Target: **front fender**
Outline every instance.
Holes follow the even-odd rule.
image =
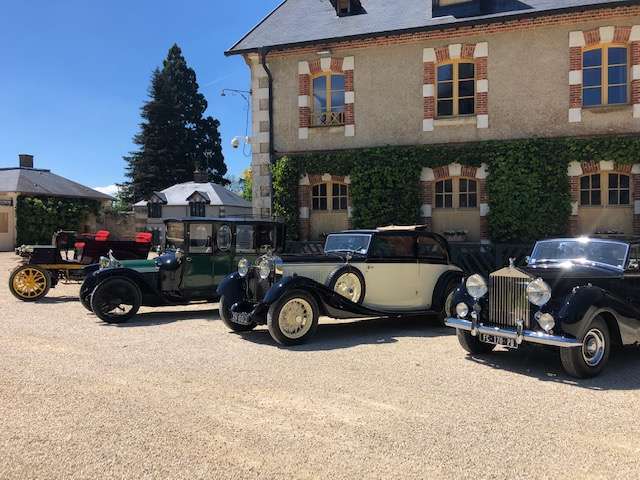
[[[231,305],[244,299],[246,288],[246,283],[244,278],[240,276],[238,272],[234,272],[223,279],[216,291],[220,297],[224,296],[228,300],[230,305]]]
[[[442,274],[438,280],[432,294],[432,304],[431,309],[435,311],[440,311],[443,307],[446,300],[445,295],[447,286],[453,281],[460,284],[457,290],[462,289],[466,291],[462,283],[464,279],[464,275],[463,271],[451,270]],[[454,299],[458,295],[454,293]]]
[[[117,277],[129,279],[139,287],[142,293],[150,293],[160,295],[155,285],[152,285],[137,271],[125,268],[106,268],[108,269],[99,270],[95,272],[86,279],[83,288],[87,284],[87,288],[91,288],[91,285],[86,282],[93,282],[93,288],[104,281],[110,278]]]

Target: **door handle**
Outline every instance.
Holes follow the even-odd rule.
[[[186,260],[188,262],[192,262],[192,258],[191,257],[187,257]]]

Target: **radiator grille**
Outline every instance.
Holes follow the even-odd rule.
[[[517,320],[523,320],[526,328],[530,328],[530,304],[527,297],[526,290],[528,284],[532,279],[530,276],[515,268],[509,267],[494,273],[490,275],[490,288],[489,297],[490,323],[503,326],[516,326]]]

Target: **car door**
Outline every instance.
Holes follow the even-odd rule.
[[[408,311],[421,309],[422,300],[419,296],[419,274],[416,253],[415,232],[385,232],[375,234],[363,272],[365,278],[366,292],[363,304],[372,308],[388,311]]]
[[[436,285],[441,276],[452,268],[449,264],[448,259],[448,252],[441,243],[432,236],[426,233],[420,233],[417,238],[417,252],[419,268],[419,290],[422,303],[427,310],[434,302],[433,293]]]
[[[212,223],[206,223],[194,222],[188,224],[186,241],[185,264],[181,286],[184,294],[191,297],[205,297],[210,295],[214,285],[214,258],[213,227]]]

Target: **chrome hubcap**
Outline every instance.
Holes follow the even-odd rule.
[[[596,329],[591,329],[584,337],[582,350],[583,358],[586,364],[592,367],[597,366],[602,360],[604,356],[606,348],[605,338],[602,332]]]
[[[313,320],[313,310],[309,302],[301,298],[294,298],[285,303],[280,312],[278,322],[280,329],[285,336],[291,339],[297,339],[302,337],[310,330]]]
[[[361,283],[359,277],[353,273],[346,273],[339,276],[335,284],[334,291],[337,293],[353,302],[357,302],[360,298],[362,291]]]

